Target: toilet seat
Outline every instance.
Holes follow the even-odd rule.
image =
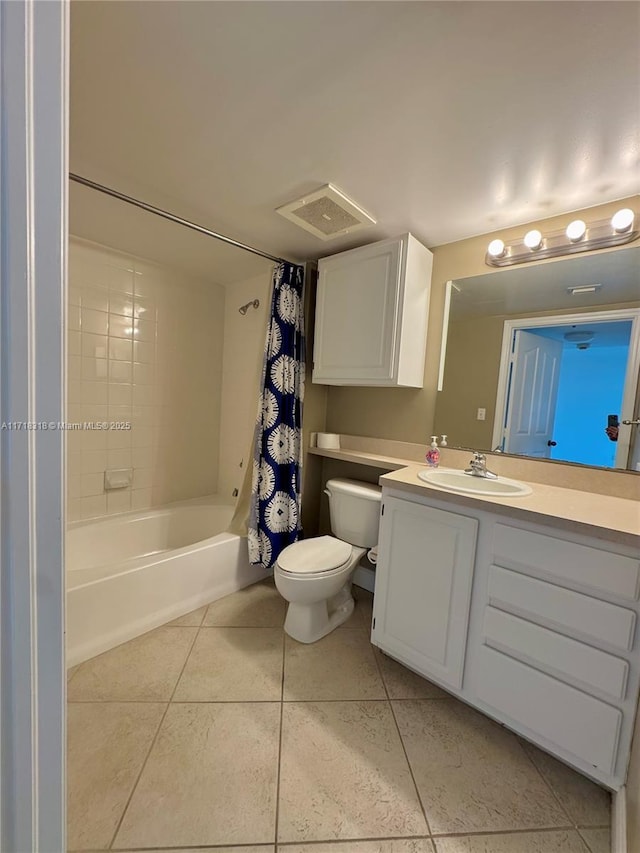
[[[277,562],[278,568],[286,574],[304,576],[324,575],[339,569],[348,563],[353,553],[351,545],[332,536],[325,535],[297,542],[285,548],[281,553]]]

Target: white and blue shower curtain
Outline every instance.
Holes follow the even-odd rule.
[[[283,549],[297,540],[301,534],[300,518],[302,431],[302,414],[305,374],[305,352],[303,310],[303,267],[288,263],[281,263],[274,272],[270,321],[267,332],[258,416],[255,434],[251,504],[248,525],[249,558],[251,563],[272,567]]]

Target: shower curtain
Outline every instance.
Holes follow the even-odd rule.
[[[300,537],[300,504],[302,445],[302,413],[305,371],[303,312],[303,267],[282,262],[274,271],[271,311],[266,340],[258,415],[254,438],[252,491],[248,527],[249,558],[251,563],[272,567],[283,549]]]

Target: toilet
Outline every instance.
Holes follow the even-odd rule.
[[[355,606],[351,591],[351,577],[361,557],[377,544],[378,537],[381,491],[379,486],[354,480],[336,478],[327,481],[325,491],[329,499],[331,529],[334,536],[321,536],[297,542],[284,549],[278,558],[274,571],[275,584],[283,598],[289,602],[284,628],[288,635],[301,643],[313,643],[328,634],[349,618]]]

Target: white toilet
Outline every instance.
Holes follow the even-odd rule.
[[[279,592],[289,603],[284,628],[291,637],[303,643],[313,643],[329,633],[349,618],[355,606],[351,592],[351,576],[362,556],[377,543],[378,537],[381,490],[378,486],[354,480],[335,478],[327,482],[325,491],[329,499],[331,528],[335,536],[320,536],[295,543],[282,550],[274,570],[274,580]]]

